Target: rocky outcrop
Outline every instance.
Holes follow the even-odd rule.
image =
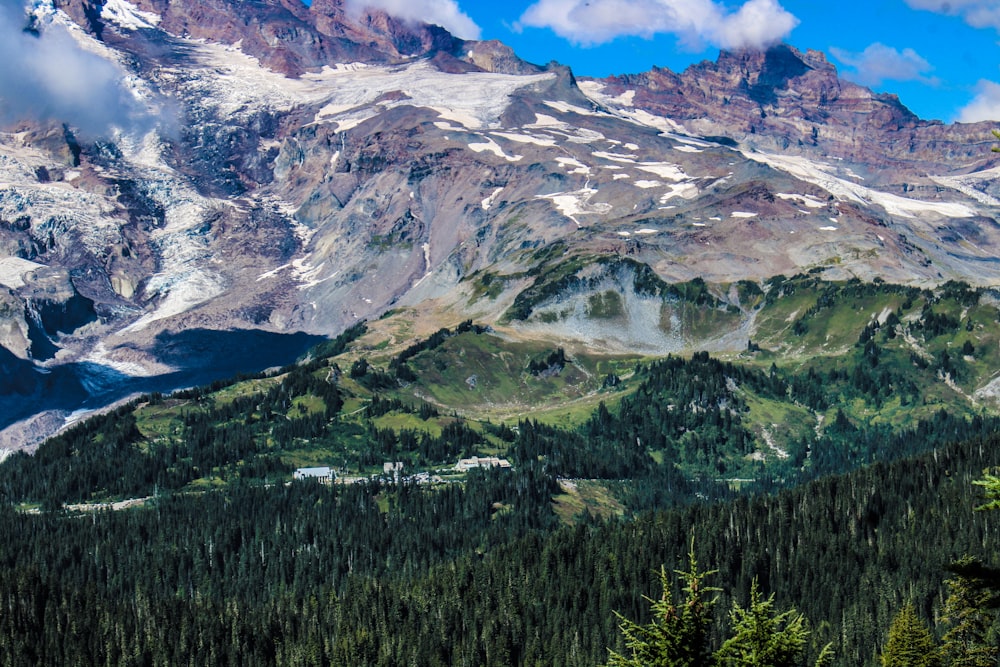
[[[576,328],[611,349],[682,348],[703,331],[635,285],[635,274],[722,283],[811,270],[833,278],[857,277],[925,285],[956,278],[978,283],[1000,281],[1000,183],[973,137],[984,128],[921,121],[891,97],[841,80],[822,54],[778,47],[765,52],[728,53],[678,74],[663,70],[599,81],[578,81],[567,66],[527,64],[500,42],[463,42],[440,28],[401,22],[381,12],[347,13],[340,0],[133,0],[58,0],[61,10],[38,20],[74,22],[90,53],[106,53],[139,99],[164,99],[162,118],[98,138],[79,138],[61,122],[21,119],[0,134],[0,402],[9,421],[42,410],[106,404],[128,391],[157,390],[294,359],[310,342],[392,309],[489,321],[531,335],[561,336]],[[555,294],[531,318],[500,321],[541,273],[605,266],[602,258],[627,259],[634,273],[576,274],[589,288]],[[668,337],[653,339],[646,334],[677,315]]]
[[[619,95],[633,90],[631,104],[640,109],[682,122],[685,127],[702,135],[726,137],[749,147],[821,157],[834,156],[868,168],[872,172],[888,169],[898,172],[920,174],[939,172],[947,163],[963,168],[991,166],[989,148],[992,139],[990,123],[945,125],[938,121],[922,121],[903,105],[895,95],[874,93],[869,89],[840,78],[834,66],[818,51],[801,52],[785,44],[763,51],[722,52],[716,62],[703,62],[693,65],[680,74],[657,68],[642,74],[605,78],[607,95]]]

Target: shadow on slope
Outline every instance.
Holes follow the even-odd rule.
[[[268,368],[290,364],[325,338],[304,333],[282,334],[253,330],[218,331],[202,329],[195,329],[175,333],[165,332],[158,335],[151,350],[161,362],[177,368],[176,372],[150,377],[130,376],[109,366],[91,362],[78,362],[42,369],[0,347],[0,429],[44,411],[66,411],[95,410],[135,393],[168,392],[185,387],[204,384],[243,373],[255,373]]]

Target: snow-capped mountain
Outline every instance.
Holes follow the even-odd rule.
[[[633,334],[598,331],[571,317],[510,318],[508,310],[555,251],[569,257],[628,257],[669,282],[700,278],[718,284],[814,269],[829,278],[855,277],[925,285],[956,278],[983,285],[1000,279],[1000,188],[987,125],[950,126],[918,120],[894,98],[844,82],[821,54],[780,46],[763,53],[728,53],[676,75],[663,69],[628,77],[578,81],[565,66],[526,64],[499,42],[463,42],[437,27],[407,25],[378,12],[350,16],[338,1],[237,0],[37,0],[23,20],[33,44],[59,44],[69,61],[85,57],[113,74],[95,82],[77,107],[100,108],[98,96],[124,95],[105,119],[75,120],[73,104],[51,107],[40,103],[73,86],[65,75],[15,117],[9,114],[0,137],[0,395],[8,411],[0,427],[50,409],[30,427],[47,433],[76,407],[102,404],[132,389],[167,388],[214,376],[287,362],[310,342],[390,309],[506,323],[509,329],[661,351],[683,347],[636,298]],[[622,286],[629,280],[605,271],[591,283]],[[580,271],[601,272],[583,261]],[[24,428],[7,432],[17,442]]]

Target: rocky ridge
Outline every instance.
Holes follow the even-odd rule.
[[[460,41],[437,27],[406,25],[380,12],[350,16],[337,0],[277,1],[62,0],[34,8],[41,32],[65,30],[82,46],[116,64],[137,100],[165,100],[157,128],[117,128],[102,138],[77,137],[71,125],[25,118],[0,132],[0,345],[0,396],[11,422],[44,410],[99,406],[132,389],[168,388],[219,374],[289,361],[311,341],[393,308],[409,317],[493,322],[513,335],[570,337],[613,350],[658,340],[651,352],[673,350],[691,342],[662,323],[647,295],[632,293],[619,273],[577,283],[622,290],[637,327],[607,334],[586,312],[587,294],[555,294],[534,319],[510,319],[507,311],[543,270],[558,270],[565,259],[583,277],[598,257],[626,257],[670,282],[698,277],[715,284],[815,269],[831,279],[853,276],[927,286],[955,278],[988,285],[1000,278],[997,173],[985,126],[950,126],[918,120],[895,99],[840,80],[821,54],[780,46],[763,53],[727,53],[678,75],[664,70],[614,79],[578,81],[565,66],[526,64],[501,43]]]

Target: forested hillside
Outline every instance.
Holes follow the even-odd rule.
[[[881,285],[822,285],[798,276],[759,294],[761,334],[741,356],[723,360],[703,352],[660,359],[600,357],[581,350],[516,341],[469,321],[395,348],[379,343],[377,326],[360,324],[292,366],[165,396],[152,394],[85,421],[43,444],[34,455],[15,454],[0,465],[0,664],[597,665],[624,646],[615,612],[642,623],[650,617],[645,596],[658,593],[660,568],[684,569],[690,545],[720,591],[709,643],[721,647],[731,603],[746,604],[753,580],[783,608],[795,607],[810,620],[809,657],[831,642],[839,665],[876,665],[892,621],[908,604],[939,638],[951,627],[943,618],[949,564],[967,554],[992,563],[998,516],[972,511],[982,500],[974,481],[1000,462],[1000,421],[984,403],[958,399],[961,378],[982,377],[996,352],[991,323],[998,313],[983,293],[955,285],[934,294]],[[570,393],[566,406],[502,421],[496,413],[474,414],[475,392],[519,392],[543,404]],[[330,466],[336,483],[291,479],[303,466]],[[511,467],[460,467],[459,458],[502,457]],[[841,342],[825,356],[800,351],[825,346],[835,331]],[[781,325],[790,330],[798,351],[778,345]],[[808,340],[822,326],[822,343]]]

